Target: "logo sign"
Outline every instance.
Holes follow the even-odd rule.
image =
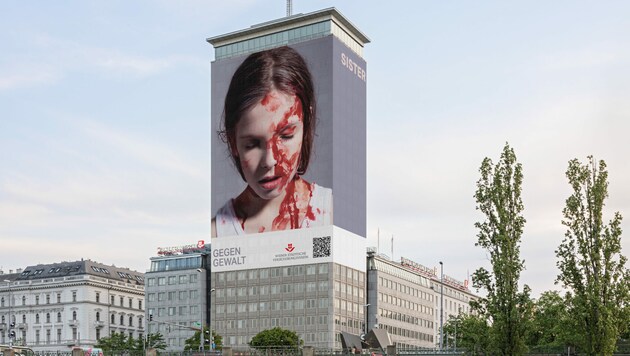
[[[436,277],[436,270],[427,267],[408,259],[401,257],[401,265],[421,274],[430,277]]]
[[[167,247],[158,247],[157,254],[163,256],[175,255],[179,255],[189,253],[209,252],[209,248],[206,248],[204,240],[198,240],[197,244],[193,244],[181,246]]]
[[[291,252],[293,252],[295,248],[292,243],[289,243],[285,249],[286,251],[290,253]]]

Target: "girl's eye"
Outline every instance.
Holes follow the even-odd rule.
[[[288,140],[293,138],[296,130],[296,128],[295,126],[291,126],[291,127],[286,128],[280,132],[280,138],[284,140]]]
[[[280,139],[287,140],[291,139],[295,136],[291,134],[292,135],[288,135],[285,134],[280,136],[282,138]]]
[[[244,148],[248,150],[251,149],[256,148],[258,146],[259,142],[258,140],[250,140],[245,143]]]

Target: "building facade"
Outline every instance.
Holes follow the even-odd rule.
[[[167,351],[182,351],[185,346],[185,341],[194,335],[195,331],[199,329],[199,325],[208,325],[209,321],[208,305],[211,291],[207,289],[209,274],[209,247],[201,241],[194,245],[184,246],[162,249],[158,248],[158,256],[151,258],[151,268],[146,274],[146,312],[147,328],[149,333],[161,333],[167,345]]]
[[[373,249],[369,249],[367,259],[368,330],[374,328],[386,329],[390,335],[393,342],[398,349],[433,348],[439,347],[440,323],[440,310],[443,314],[442,322],[446,323],[448,317],[470,312],[469,302],[477,297],[467,288],[467,284],[446,276],[443,283],[435,268],[429,268],[405,258],[401,258],[400,262],[391,261],[387,256],[377,254]]]
[[[283,59],[299,57],[300,75],[296,85],[307,82],[314,99],[294,96],[302,109],[297,115],[306,117],[315,112],[316,131],[312,138],[308,167],[299,177],[305,181],[317,185],[308,195],[285,195],[302,201],[286,208],[291,218],[291,224],[268,224],[246,232],[247,217],[225,217],[226,212],[235,211],[233,198],[254,182],[245,182],[226,151],[225,140],[213,136],[211,142],[211,213],[213,217],[212,259],[212,288],[215,292],[211,302],[211,324],[223,338],[224,345],[240,348],[245,347],[254,335],[263,330],[278,326],[298,332],[305,345],[326,349],[341,349],[340,332],[360,334],[365,327],[365,304],[366,166],[366,62],[363,56],[363,47],[370,40],[335,8],[309,13],[290,16],[207,39],[214,47],[215,59],[211,65],[211,131],[221,133],[225,103],[231,99],[228,89],[233,82],[236,87],[247,86],[250,81],[242,81],[237,70],[250,54],[281,47],[275,54],[282,53]],[[279,151],[273,153],[275,162],[284,161]],[[261,97],[256,99],[262,106],[266,100]],[[312,206],[313,201],[326,204]]]
[[[114,332],[121,333],[134,338],[143,338],[145,330],[144,306],[144,274],[129,269],[106,265],[89,260],[29,266],[15,274],[3,275],[0,284],[0,343],[8,345],[11,322],[15,323],[15,339],[10,341],[15,344],[28,346],[37,351],[68,351],[71,346],[93,347],[101,337],[108,336]]]

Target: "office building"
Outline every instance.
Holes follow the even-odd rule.
[[[185,341],[194,335],[195,329],[199,330],[199,325],[208,325],[209,319],[208,309],[210,292],[207,288],[209,275],[209,245],[205,245],[204,240],[192,245],[163,248],[158,248],[158,256],[151,258],[151,268],[146,274],[146,310],[147,328],[149,333],[161,333],[167,345],[166,351],[182,351],[185,346]]]
[[[225,132],[228,137],[211,136],[211,177],[212,251],[212,286],[216,291],[211,305],[213,326],[223,336],[224,344],[237,348],[244,347],[259,331],[278,326],[296,331],[307,345],[323,349],[340,349],[340,331],[358,334],[364,329],[365,307],[366,163],[366,93],[367,71],[363,48],[370,40],[336,9],[330,8],[310,13],[294,15],[207,39],[214,47],[215,58],[211,65],[211,132]],[[256,227],[256,219],[249,219],[241,213],[253,207],[249,202],[233,200],[250,185],[260,199],[259,181],[243,174],[243,164],[237,149],[229,150],[226,145],[239,136],[222,126],[228,116],[241,120],[243,116],[232,116],[229,102],[244,103],[240,94],[254,88],[258,96],[248,99],[252,106],[266,106],[269,112],[277,112],[269,98],[290,97],[295,111],[284,119],[296,119],[304,125],[303,135],[298,137],[302,150],[297,161],[283,156],[289,146],[283,146],[289,135],[275,132],[280,125],[269,126],[275,137],[263,145],[268,156],[273,152],[273,163],[301,165],[303,159],[309,158],[308,169],[292,168],[274,175],[291,187],[298,174],[308,194],[296,195],[288,193],[285,197],[302,200],[282,205],[276,213],[280,217]],[[250,84],[257,78],[265,78],[268,73],[287,75],[288,84],[281,88],[279,82]],[[250,65],[256,58],[265,58],[265,65],[277,66],[258,74],[259,65]],[[284,63],[293,63],[290,67],[280,68]],[[263,183],[264,190],[273,184]]]

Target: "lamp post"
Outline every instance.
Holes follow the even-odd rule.
[[[9,318],[8,322],[9,328],[8,327],[9,335],[9,348],[12,348],[13,344],[13,340],[12,331],[13,330],[15,325],[12,324],[12,298],[11,281],[7,279],[3,281],[8,283],[9,299],[8,301],[9,305]]]
[[[444,278],[443,271],[443,262],[439,261],[441,271],[440,284],[440,345],[440,350],[442,350],[443,346],[443,276]]]
[[[209,315],[209,321],[208,319],[209,325],[209,330],[210,336],[209,334],[210,342],[210,347],[211,351],[214,350],[214,340],[212,328],[212,309],[211,305],[212,293],[216,291],[214,290],[216,289],[212,288],[210,290],[210,301],[208,301],[209,309],[210,310]]]
[[[200,292],[200,350],[203,354],[204,352],[204,346],[205,342],[204,341],[203,320],[204,309],[203,306],[203,300],[201,297],[202,292],[201,294]],[[197,272],[199,272],[202,278],[204,276],[203,271],[205,271],[201,268],[197,268]],[[204,285],[200,277],[200,290],[203,291],[203,285]]]
[[[364,331],[363,329],[364,334],[363,341],[365,341],[366,336],[367,338],[368,328],[368,319],[369,321],[368,314],[368,309],[370,305],[369,303],[364,305],[365,312],[364,321]]]

